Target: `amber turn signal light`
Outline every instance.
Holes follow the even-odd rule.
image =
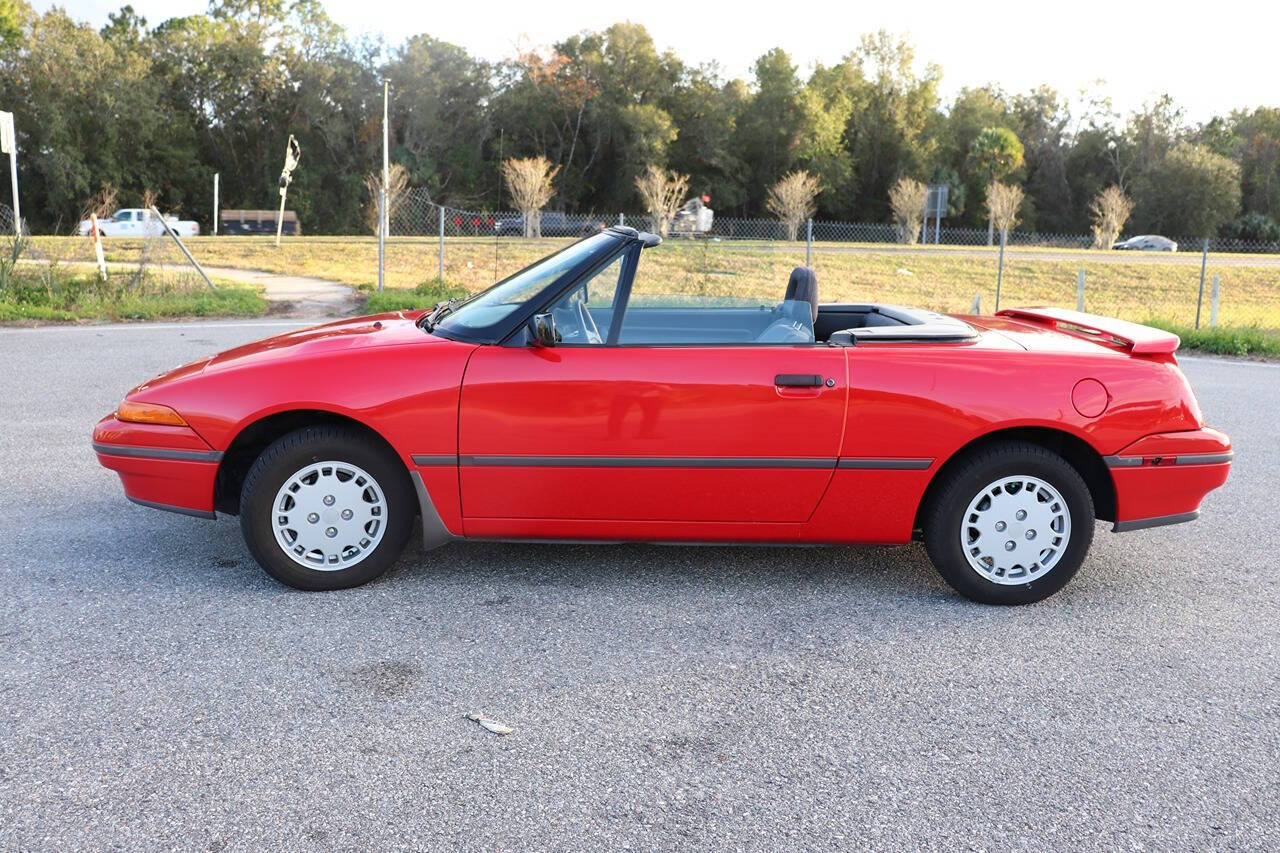
[[[177,412],[170,408],[159,404],[125,401],[120,404],[116,413],[117,419],[124,422],[177,426],[187,426],[186,422]]]

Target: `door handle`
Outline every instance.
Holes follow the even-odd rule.
[[[775,376],[775,386],[780,387],[819,387],[823,385],[824,381],[822,376],[814,374],[779,374]]]

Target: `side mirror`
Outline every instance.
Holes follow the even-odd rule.
[[[555,346],[560,337],[556,330],[554,318],[551,313],[542,313],[534,316],[532,320],[533,334],[535,345],[549,347]]]

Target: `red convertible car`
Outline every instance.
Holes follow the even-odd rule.
[[[1084,561],[1098,518],[1123,532],[1195,519],[1206,493],[1225,483],[1233,453],[1228,436],[1206,427],[1193,392],[1175,360],[1178,337],[1141,325],[1056,309],[1009,309],[991,317],[954,317],[884,304],[820,304],[813,270],[798,268],[778,288],[781,299],[766,305],[663,294],[661,275],[646,272],[644,254],[659,238],[619,226],[581,240],[467,300],[443,303],[428,312],[382,314],[291,332],[198,361],[139,385],[93,431],[93,448],[136,503],[204,518],[237,513],[249,549],[265,570],[285,584],[318,591],[366,583],[395,563],[418,518],[427,549],[460,539],[764,543],[906,543],[919,536],[940,573],[959,593],[982,602],[1013,604],[1041,600],[1066,584]]]

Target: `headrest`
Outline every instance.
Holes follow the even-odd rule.
[[[811,268],[801,266],[794,269],[791,274],[788,282],[784,300],[808,302],[811,308],[812,321],[816,322],[818,315],[818,307],[819,303],[816,274]]]

